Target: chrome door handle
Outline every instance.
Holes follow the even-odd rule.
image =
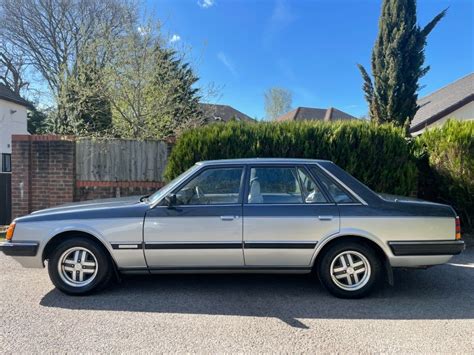
[[[222,216],[220,217],[222,221],[231,221],[235,219],[237,219],[240,217],[236,216]]]
[[[328,221],[333,219],[333,216],[318,216],[318,219],[322,221],[326,221],[326,220]]]

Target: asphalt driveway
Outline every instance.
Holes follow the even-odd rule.
[[[370,298],[359,300],[340,300],[327,295],[318,282],[309,276],[273,275],[235,275],[130,277],[100,294],[87,297],[72,297],[64,295],[54,289],[45,270],[22,268],[8,257],[0,255],[0,353],[25,352],[169,352],[316,352],[446,352],[474,353],[474,249],[471,248],[462,255],[454,258],[450,264],[425,270],[400,270],[395,273],[396,286],[383,288]]]

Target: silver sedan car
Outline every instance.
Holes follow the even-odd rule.
[[[63,292],[74,295],[90,293],[107,285],[111,279],[125,273],[168,273],[243,272],[316,273],[324,287],[335,296],[349,298],[365,297],[381,280],[393,282],[392,269],[399,267],[423,267],[445,263],[464,249],[464,243],[460,238],[459,219],[452,207],[418,200],[377,194],[330,161],[294,159],[240,159],[199,162],[153,195],[83,202],[42,210],[16,219],[9,228],[6,242],[0,244],[0,249],[26,267],[43,268],[46,260],[50,277],[55,286]]]

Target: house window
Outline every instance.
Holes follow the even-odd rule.
[[[2,154],[2,172],[11,172],[11,154]]]

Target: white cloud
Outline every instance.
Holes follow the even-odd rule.
[[[231,73],[234,77],[237,77],[237,72],[235,67],[232,61],[228,58],[226,54],[222,52],[219,52],[217,55],[218,58]]]
[[[290,5],[289,1],[285,0],[276,0],[275,5],[273,9],[270,17],[265,27],[263,35],[263,42],[266,47],[269,47],[273,41],[282,31],[293,23],[297,18]]]
[[[215,0],[198,0],[197,3],[201,8],[208,8],[213,6],[214,4],[215,6]]]
[[[173,34],[170,39],[169,41],[170,43],[174,43],[180,41],[181,39],[181,37],[179,35],[175,34]]]

